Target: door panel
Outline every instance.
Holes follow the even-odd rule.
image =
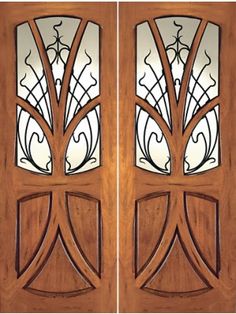
[[[120,129],[126,131],[120,133],[120,303],[122,312],[235,312],[236,272],[234,265],[235,245],[235,198],[233,190],[235,179],[234,167],[236,160],[234,144],[236,137],[234,123],[235,107],[232,101],[235,77],[233,54],[235,34],[234,27],[235,4],[220,3],[122,3],[120,9]]]
[[[1,269],[0,273],[1,295],[1,312],[113,312],[116,307],[116,175],[116,75],[114,70],[116,62],[116,5],[107,3],[100,4],[62,3],[33,3],[29,4],[1,3],[1,38],[4,44],[1,54],[1,105],[0,111],[2,131],[0,136],[2,148],[0,155],[1,163],[1,203],[0,207],[1,219]]]

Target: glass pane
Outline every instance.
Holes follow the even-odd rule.
[[[64,124],[65,129],[83,106],[99,95],[100,81],[100,55],[99,51],[100,47],[100,30],[98,25],[92,22],[88,22],[78,45],[72,70],[65,104],[60,107],[63,111],[65,119]],[[49,91],[43,65],[32,31],[28,23],[17,26],[17,95],[36,108],[54,131],[53,137],[58,130],[54,126],[63,115],[55,109],[55,121],[52,121],[52,116]],[[60,93],[64,74],[75,35],[79,28],[81,19],[60,16],[35,19],[35,21],[43,41],[45,50],[48,56],[56,89],[59,104]],[[98,104],[95,109],[91,110],[75,129],[68,146],[65,162],[62,166],[68,175],[94,169],[100,165],[100,110]],[[52,170],[51,152],[47,141],[39,124],[24,110],[18,106],[17,113],[17,165],[28,170],[45,174],[51,174]]]
[[[27,170],[47,175],[52,173],[52,167],[51,154],[48,142],[42,130],[37,122],[24,110],[19,106],[17,106],[17,145],[16,150],[17,162],[17,166],[18,166]]]
[[[77,30],[80,23],[80,19],[76,18],[66,17],[48,17],[35,20],[38,27],[43,40],[46,51],[51,65],[56,87],[57,95],[58,99],[59,99],[64,72],[70,51],[73,40]]]
[[[219,95],[219,27],[211,23],[208,23],[201,41],[193,67],[191,75],[190,80],[185,109],[184,122],[184,127],[186,127],[189,122],[198,110],[200,107],[204,106],[207,102],[215,97]]]
[[[17,95],[25,100],[35,107],[48,123],[51,128],[52,126],[52,120],[50,104],[47,85],[45,76],[38,50],[36,45],[28,23],[24,23],[24,24],[17,26]]]
[[[169,62],[171,66],[171,69],[175,85],[175,89],[177,98],[178,100],[180,88],[184,71],[184,67],[186,63],[189,52],[195,35],[200,22],[200,20],[195,18],[183,17],[166,17],[162,18],[159,18],[155,20],[164,44]]]
[[[193,174],[208,170],[214,168],[218,166],[220,162],[219,139],[219,106],[216,106],[214,109],[207,113],[205,117],[201,119],[193,131],[189,139],[186,150],[185,154],[184,167],[185,174]]]
[[[171,128],[171,124],[170,109],[166,83],[160,58],[155,41],[152,34],[149,26],[147,22],[144,22],[136,27],[136,44],[137,42],[136,53],[137,60],[136,69],[136,94],[140,97],[144,99],[160,113],[170,128]]]
[[[170,154],[167,142],[160,128],[156,122],[150,116],[147,112],[140,108],[140,106],[136,105],[136,166],[137,166],[146,170],[162,174],[170,174]]]
[[[83,172],[94,169],[100,165],[100,106],[98,105],[94,109],[90,111],[84,119],[82,119],[75,129],[69,143],[66,154],[66,161],[65,168],[66,174],[74,174]]]
[[[92,99],[93,99],[99,95],[99,85],[100,87],[99,78],[99,57],[99,27],[96,23],[89,22],[86,28],[76,57],[70,82],[70,87],[67,100],[65,123],[66,128],[73,117],[78,111],[78,110],[84,106]]]

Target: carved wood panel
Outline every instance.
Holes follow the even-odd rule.
[[[17,226],[16,268],[19,277],[26,272],[33,261],[38,259],[38,255],[40,251],[45,250],[45,258],[38,262],[37,268],[23,288],[32,293],[49,297],[61,296],[65,297],[70,296],[75,296],[82,293],[87,292],[95,288],[88,278],[81,272],[79,264],[73,258],[68,247],[72,247],[67,242],[66,238],[63,234],[61,223],[57,222],[58,228],[54,223],[54,231],[51,231],[52,225],[51,217],[56,214],[54,209],[52,192],[51,193],[37,194],[25,197],[18,201]],[[63,209],[67,211],[67,220],[63,223],[70,225],[66,232],[71,232],[73,241],[76,243],[76,249],[84,258],[92,270],[100,277],[101,275],[101,211],[99,201],[83,194],[75,193],[67,193],[65,198],[66,204]],[[47,234],[52,232],[53,236],[53,240],[49,247],[44,247]]]

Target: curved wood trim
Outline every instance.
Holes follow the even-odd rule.
[[[153,294],[163,297],[191,297],[200,295],[205,293],[212,289],[212,287],[208,287],[197,290],[182,292],[170,292],[166,291],[158,290],[153,289],[144,287],[144,288],[141,289],[143,290]]]
[[[41,114],[31,105],[26,101],[20,97],[18,95],[16,98],[16,103],[23,109],[30,114],[39,125],[40,126],[48,141],[49,145],[50,147],[51,145],[53,140],[53,136],[52,131],[47,123]]]
[[[156,192],[158,193],[153,193],[135,201],[135,241],[134,245],[135,249],[135,277],[137,277],[146,267],[154,255],[157,250],[162,240],[164,232],[165,232],[169,215],[169,206],[170,196],[170,192]],[[139,202],[143,200],[148,200],[160,197],[163,196],[167,197],[167,204],[166,215],[165,219],[160,235],[160,237],[158,238],[154,248],[151,253],[151,255],[147,258],[146,262],[140,267],[139,271],[137,267],[138,261],[137,262],[138,257],[138,245],[137,241],[138,241],[137,237],[138,231],[137,225],[138,225],[137,217],[138,207]]]
[[[155,271],[156,272],[152,273],[142,286],[141,289],[150,289],[145,287],[148,282],[157,274],[167,259],[172,249],[175,242],[176,237],[178,237],[184,253],[187,259],[192,267],[194,272],[198,275],[199,279],[205,284],[208,289],[211,288],[211,287],[208,282],[204,277],[198,270],[195,265],[192,261],[185,246],[179,231],[178,227],[176,227],[175,231],[169,246],[167,251],[166,252],[165,256],[158,267]],[[200,290],[197,290],[194,292],[198,291]],[[179,293],[174,293],[177,294]]]
[[[39,296],[44,297],[54,298],[57,297],[64,297],[68,298],[77,296],[83,294],[84,294],[93,290],[94,290],[94,287],[89,287],[84,289],[72,291],[66,292],[56,292],[44,291],[31,288],[27,287],[24,287],[24,288],[26,291]]]
[[[208,267],[203,260],[194,244],[193,240],[189,232],[187,224],[185,219],[185,223],[181,222],[178,223],[179,230],[184,247],[185,247],[190,259],[196,267],[199,273],[202,274],[209,284],[214,288],[221,288],[223,283],[210,271]]]
[[[220,97],[218,96],[208,102],[198,110],[189,123],[186,128],[183,135],[183,147],[185,148],[186,145],[188,140],[194,129],[200,121],[206,114],[212,110],[218,105],[220,101]]]
[[[144,270],[137,276],[136,281],[136,285],[138,288],[142,288],[143,286],[156,271],[166,257],[166,255],[173,239],[173,235],[175,234],[176,229],[179,215],[175,201],[173,197],[173,196],[175,196],[175,192],[170,192],[169,207],[169,216],[172,219],[168,219],[166,226],[165,231],[163,234],[162,239],[159,246],[153,255],[151,259]],[[172,197],[172,194],[174,193],[174,194]]]
[[[212,273],[204,262],[199,254],[197,249],[194,244],[188,229],[185,213],[184,206],[184,201],[183,192],[177,191],[172,191],[170,194],[170,216],[171,218],[168,223],[161,242],[163,244],[159,248],[155,253],[153,257],[142,273],[136,278],[136,285],[138,288],[142,288],[154,274],[163,262],[169,249],[177,228],[180,236],[182,246],[186,249],[185,253],[192,265],[197,271],[197,273],[206,283],[212,287],[217,288],[222,287],[222,282]]]
[[[60,230],[60,228],[58,225],[57,231],[54,238],[53,242],[52,242],[49,250],[46,257],[43,262],[34,274],[26,284],[23,288],[25,289],[29,289],[28,288],[32,290],[32,288],[29,287],[34,280],[35,280],[41,271],[43,271],[44,266],[46,265],[52,253],[58,238],[62,239],[61,240],[62,245],[66,252],[69,259],[69,260],[83,279],[89,284],[92,289],[94,289],[94,287],[87,277],[83,275],[79,269],[71,256],[71,255],[65,243],[65,241],[62,234]],[[33,289],[34,291],[39,291],[41,290]],[[48,294],[49,293],[45,291],[44,293]],[[67,293],[63,293],[63,295],[65,294]]]
[[[157,111],[155,108],[154,108],[148,103],[145,100],[138,96],[135,97],[136,105],[138,105],[139,106],[151,116],[155,121],[161,129],[167,142],[169,148],[170,154],[173,154],[175,148],[173,136],[168,126],[165,121]]]
[[[98,105],[100,104],[101,98],[102,97],[98,96],[90,101],[84,106],[80,109],[71,121],[68,126],[64,134],[61,145],[61,150],[64,155],[65,153],[65,151],[67,147],[69,141],[73,133],[73,132],[80,121],[92,110]]]
[[[220,258],[219,237],[219,204],[218,200],[214,198],[207,195],[201,194],[200,193],[184,192],[184,201],[185,217],[191,237],[196,248],[199,254],[204,262],[212,273],[218,278],[219,278],[220,263]],[[187,199],[186,199],[188,195],[191,196],[198,198],[204,199],[211,202],[215,204],[216,208],[215,207],[216,211],[215,213],[216,217],[215,224],[216,222],[216,236],[215,234],[216,240],[216,270],[212,267],[206,258],[203,254],[201,249],[199,245],[198,244],[191,226],[189,218],[189,214],[187,206]]]
[[[88,23],[89,22],[83,19],[80,23],[77,30],[76,34],[73,40],[68,59],[66,65],[62,83],[60,96],[59,105],[60,109],[59,114],[59,120],[61,124],[61,126],[64,130],[64,118],[66,107],[66,103],[69,87],[69,85],[73,68],[77,53],[79,49],[81,41]]]
[[[23,287],[27,287],[37,275],[48,259],[51,253],[52,245],[52,239],[56,239],[58,235],[58,228],[60,228],[61,235],[64,241],[63,242],[68,250],[68,254],[75,265],[78,265],[80,272],[93,287],[96,288],[100,286],[100,280],[98,276],[94,273],[86,262],[81,255],[77,248],[69,226],[64,223],[67,219],[67,215],[65,209],[65,203],[64,194],[59,191],[52,194],[51,215],[47,230],[43,241],[41,246],[37,252],[28,268],[18,279],[16,283],[16,289],[19,289]]]
[[[163,41],[155,21],[156,20],[152,19],[148,21],[149,25],[154,38],[155,43],[157,47],[157,49],[160,55],[160,59],[162,64],[164,73],[165,75],[165,79],[168,91],[169,100],[170,104],[170,108],[172,120],[172,125],[177,118],[177,102],[175,90],[173,77],[170,66],[168,58]],[[174,125],[173,124],[172,129],[174,129]]]
[[[52,72],[51,66],[44,45],[43,40],[40,33],[38,28],[34,20],[30,20],[29,23],[37,48],[42,62],[47,82],[47,83],[51,105],[52,114],[53,120],[53,130],[55,131],[56,127],[56,123],[57,119],[56,118],[58,110],[58,104],[56,90],[54,82],[54,78]]]
[[[48,253],[49,252],[51,247],[52,241],[55,237],[57,230],[58,223],[57,222],[57,217],[55,208],[52,203],[51,210],[51,215],[47,230],[46,231],[44,239],[41,246],[34,257],[31,263],[28,267],[26,271],[20,276],[15,284],[15,289],[21,289],[27,285],[27,284],[31,279],[37,271],[47,257]]]
[[[140,97],[136,95],[135,100],[137,105],[139,106],[149,114],[155,121],[159,126],[167,139],[169,139],[172,135],[170,130],[166,122],[165,121],[155,108],[153,107],[146,101]]]
[[[44,240],[48,228],[51,215],[52,194],[52,192],[45,192],[41,193],[38,193],[30,195],[27,196],[22,198],[17,201],[17,237],[16,242],[17,240],[16,251],[16,266],[17,276],[18,278],[27,270],[29,266],[32,262],[40,248]],[[49,198],[49,206],[47,214],[47,217],[43,232],[34,251],[32,256],[22,269],[20,269],[20,246],[21,242],[20,237],[20,232],[21,228],[20,223],[20,205],[23,202],[33,199],[38,198],[43,196],[48,196]]]
[[[181,85],[180,89],[178,105],[178,109],[180,113],[179,116],[180,121],[180,125],[183,125],[184,112],[185,104],[189,82],[195,59],[198,51],[199,46],[205,30],[208,22],[204,20],[202,20],[199,25],[193,41],[191,47],[190,51],[188,55],[186,64],[185,64],[183,76]]]
[[[101,241],[102,237],[101,222],[101,206],[100,201],[88,195],[80,193],[70,192],[66,192],[66,205],[68,220],[72,235],[76,244],[78,249],[88,265],[89,265],[92,271],[95,272],[98,277],[101,278]],[[94,267],[85,254],[80,245],[79,240],[76,236],[71,218],[68,200],[68,196],[73,196],[84,199],[90,200],[94,202],[96,202],[98,211],[97,215],[98,219],[98,247],[98,254],[97,258],[98,270]]]
[[[66,194],[59,191],[54,193],[58,210],[57,214],[58,220],[58,225],[60,229],[61,236],[63,240],[64,246],[68,249],[68,254],[73,262],[77,267],[80,271],[80,272],[90,284],[96,288],[100,287],[100,279],[98,275],[92,270],[90,266],[84,258],[77,246],[76,242],[73,236],[73,232],[70,227],[69,221],[68,220],[68,216],[66,208]]]

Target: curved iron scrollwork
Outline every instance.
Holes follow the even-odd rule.
[[[177,97],[178,98],[182,79],[187,58],[188,55],[190,50],[190,45],[187,44],[182,41],[182,36],[181,32],[183,29],[183,25],[182,25],[174,20],[173,25],[178,29],[176,33],[176,35],[173,35],[174,39],[174,41],[170,44],[166,46],[166,52],[168,56],[172,73],[174,79],[175,89]]]
[[[199,123],[193,131],[190,137],[186,148],[184,162],[184,168],[185,174],[191,174],[207,170],[218,165],[219,151],[218,153],[219,137],[219,117],[218,106],[217,106],[207,114]]]
[[[190,73],[187,86],[185,98],[179,98],[182,85],[182,81],[186,70],[186,66],[193,41],[196,35],[200,21],[194,18],[179,17],[173,18],[173,17],[155,19],[158,34],[159,33],[162,40],[163,48],[166,54],[173,80],[173,85],[176,97],[176,104],[170,103],[169,98],[169,91],[167,87],[163,61],[160,56],[158,44],[154,38],[149,24],[145,22],[137,26],[137,47],[141,52],[137,50],[137,95],[155,108],[159,115],[165,122],[172,133],[172,124],[177,122],[171,119],[176,119],[176,115],[172,117],[172,110],[182,110],[173,108],[173,106],[181,107],[180,102],[184,100],[183,123],[182,128],[183,137],[186,128],[200,109],[210,102],[214,97],[218,96],[218,51],[219,31],[218,26],[208,23],[202,35]],[[184,174],[192,174],[210,169],[219,165],[219,113],[216,106],[202,118],[192,131],[185,150],[184,162]],[[150,140],[150,134],[155,135],[153,126],[153,133],[149,133],[147,126],[149,122],[140,119],[139,113],[136,117],[136,165],[147,170],[168,174],[167,168],[170,167],[171,159],[169,154],[164,167],[157,163],[158,159],[151,157],[151,151],[155,156],[162,155],[162,160],[166,158],[166,150],[158,144],[165,138],[165,133],[156,137],[156,141]],[[142,136],[143,140],[140,140],[140,130],[142,130]],[[168,33],[167,30],[171,30],[176,33]],[[146,167],[148,162],[151,167]],[[211,47],[215,48],[213,53]],[[170,39],[174,36],[174,40]],[[143,162],[145,159],[145,166]]]
[[[48,175],[52,173],[52,158],[48,142],[45,135],[40,127],[37,123],[31,116],[31,115],[19,106],[17,108],[18,121],[17,126],[17,149],[18,165],[31,171],[37,172]],[[40,154],[37,153],[40,151]]]
[[[99,85],[99,53],[99,26],[92,22],[88,22],[84,27],[80,40],[78,48],[71,67],[70,78],[68,83],[67,98],[61,109],[64,110],[64,134],[74,118],[78,115],[79,111],[98,95]],[[18,55],[18,96],[36,109],[54,132],[54,126],[55,122],[52,117],[52,106],[46,74],[41,60],[42,56],[39,52],[32,29],[27,22],[17,27]],[[100,165],[100,117],[99,106],[97,106],[86,115],[75,127],[69,142],[65,156],[65,174],[72,174],[89,170],[94,168]],[[17,165],[26,169],[45,174],[51,174],[52,170],[52,158],[48,142],[43,131],[30,114],[20,107],[17,117]],[[72,33],[67,39],[68,31],[67,27],[70,23],[70,18],[66,17],[50,17],[37,20],[35,25],[41,36],[48,59],[54,81],[55,89],[57,97],[57,106],[59,106],[60,100],[60,95],[69,56],[74,42]],[[72,18],[73,23],[74,39],[81,20]],[[25,47],[21,40],[26,32],[28,36],[24,42],[29,42],[29,46]],[[91,49],[90,36],[93,40],[93,49]],[[37,147],[37,152],[32,151]]]
[[[98,105],[94,110],[90,111],[87,115],[78,125],[73,133],[68,146],[66,154],[66,174],[73,174],[86,171],[92,166],[94,168],[99,166],[99,160],[100,126],[100,106]],[[76,156],[76,158],[73,157]]]
[[[191,73],[190,82],[191,80],[195,83],[192,84],[192,88],[188,87],[188,100],[186,104],[184,118],[184,128],[186,128],[187,124],[200,108],[201,107],[207,102],[211,99],[209,95],[209,90],[216,86],[216,80],[211,76],[213,75],[209,74],[209,78],[211,83],[205,88],[201,82],[204,71],[211,63],[211,59],[206,50],[204,52],[205,56],[207,59],[206,63],[203,65],[197,76],[194,73],[194,68]],[[195,92],[198,87],[198,93],[196,94]],[[191,108],[191,102],[195,103],[194,104]]]
[[[72,78],[75,82],[75,83],[72,89],[71,87],[69,90],[70,99],[68,99],[66,116],[65,119],[65,126],[67,126],[71,120],[82,107],[82,104],[85,97],[87,97],[88,101],[92,100],[92,98],[89,92],[91,88],[97,86],[98,82],[98,81],[93,75],[91,71],[90,74],[90,78],[94,81],[90,83],[88,87],[84,87],[82,83],[81,82],[82,77],[86,70],[87,70],[88,66],[92,64],[92,59],[90,55],[88,54],[86,50],[84,52],[88,59],[88,61],[86,62],[78,76],[75,75],[74,70],[72,74]],[[79,96],[76,94],[78,85],[81,89],[82,91]],[[74,104],[72,108],[73,101],[75,102],[75,106]]]
[[[145,65],[147,65],[153,75],[155,79],[152,83],[152,86],[150,87],[143,82],[146,76],[146,72],[144,72],[143,76],[138,80],[139,85],[143,87],[146,91],[147,92],[144,99],[148,101],[149,96],[151,96],[154,102],[154,107],[165,120],[170,128],[171,128],[171,119],[169,110],[168,106],[168,101],[166,98],[167,94],[167,90],[166,85],[164,89],[163,84],[163,83],[160,82],[164,79],[164,74],[163,72],[158,76],[155,71],[152,65],[148,60],[148,59],[151,54],[151,49],[145,57],[144,60]],[[156,87],[157,85],[159,89],[158,98],[155,92],[153,91]],[[159,105],[162,100],[164,103],[164,108]]]
[[[52,121],[51,106],[50,108],[48,89],[45,83],[46,81],[44,70],[43,69],[41,74],[37,73],[37,72],[33,66],[32,62],[30,62],[31,53],[30,49],[29,52],[27,56],[25,57],[24,62],[26,66],[30,69],[29,73],[24,75],[19,81],[19,85],[25,89],[26,93],[25,100],[34,105],[37,110],[43,117],[47,122],[50,127],[52,127]],[[31,86],[24,82],[28,79],[27,75],[31,81],[33,76],[35,83]]]
[[[63,44],[62,37],[64,37],[60,35],[59,28],[63,25],[63,21],[62,20],[54,25],[53,24],[53,28],[54,30],[56,35],[54,36],[55,40],[55,41],[46,46],[46,50],[48,55],[54,78],[57,94],[58,100],[60,96],[63,74],[64,74],[64,69],[66,65],[68,56],[70,52],[70,46],[64,43]]]
[[[170,174],[170,155],[168,145],[163,133],[157,123],[153,120],[149,114],[138,106],[136,106],[136,150],[139,149],[136,152],[136,156],[138,164],[142,164],[143,168],[147,170],[151,170],[157,172],[161,174]]]

